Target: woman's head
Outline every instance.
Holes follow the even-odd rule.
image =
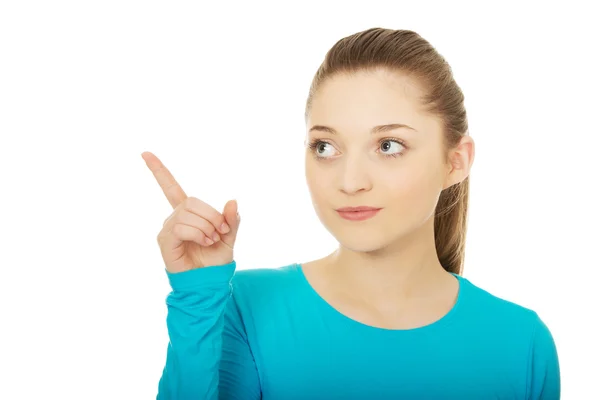
[[[345,248],[368,253],[401,242],[425,238],[433,223],[438,258],[446,270],[457,273],[462,271],[468,199],[468,173],[473,160],[473,141],[467,134],[468,128],[463,94],[453,78],[450,67],[428,42],[412,31],[373,28],[342,39],[332,47],[315,76],[308,97],[305,116],[307,127],[306,179],[317,215],[325,226]],[[368,206],[382,208],[375,217],[359,222],[342,219],[335,209],[355,206]]]

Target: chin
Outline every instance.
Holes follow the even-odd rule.
[[[340,246],[353,252],[360,253],[372,253],[380,250],[384,248],[385,246],[378,244],[359,243],[346,241],[338,240]]]
[[[385,247],[389,244],[390,238],[385,233],[389,229],[382,225],[382,221],[377,221],[377,216],[369,220],[361,221],[347,221],[342,219],[334,210],[332,214],[325,212],[326,216],[317,209],[317,215],[322,224],[328,231],[339,243],[343,247],[356,252],[370,252],[378,250]]]
[[[381,249],[387,246],[390,242],[382,234],[382,229],[378,229],[375,227],[367,227],[350,229],[340,226],[328,226],[328,230],[335,238],[339,242],[340,246],[355,252],[373,252]]]

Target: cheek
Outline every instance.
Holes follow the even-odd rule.
[[[323,168],[317,164],[318,161],[313,160],[308,158],[313,156],[307,155],[307,161],[306,159],[305,170],[306,182],[311,193],[315,196],[324,196],[323,191],[331,187],[331,183],[332,179],[328,170]]]
[[[317,165],[316,166],[314,160],[307,159],[305,170],[306,181],[310,196],[315,209],[319,214],[320,207],[326,203],[326,199],[332,197],[330,196],[331,186],[331,178],[326,175],[325,171]]]
[[[418,219],[427,218],[435,209],[440,189],[438,182],[439,178],[433,169],[420,168],[418,169],[410,169],[406,168],[394,174],[387,174],[385,180],[380,181],[380,185],[384,188],[387,197],[386,201],[392,213],[400,215],[410,218],[413,216]]]
[[[397,201],[416,199],[425,191],[427,190],[428,183],[427,185],[428,176],[421,171],[417,172],[407,169],[403,169],[395,172],[382,175],[383,179],[379,179],[378,186],[388,194],[390,200],[399,200]]]

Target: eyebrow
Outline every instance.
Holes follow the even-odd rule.
[[[386,132],[393,130],[402,128],[406,128],[415,131],[417,130],[405,124],[394,123],[390,124],[380,125],[376,126],[371,129],[371,134],[376,134]],[[335,135],[339,133],[333,128],[321,125],[313,125],[309,130],[309,132],[313,131],[317,131],[326,132]]]

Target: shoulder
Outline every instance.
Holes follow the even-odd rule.
[[[304,291],[302,285],[301,274],[296,263],[292,263],[273,268],[252,268],[236,270],[230,282],[231,288],[231,296],[227,309],[228,315],[244,326],[249,335],[256,339],[257,332],[263,332],[270,327],[276,326],[280,329],[284,329],[291,319],[298,316],[299,311],[303,310]],[[270,333],[265,335],[270,338]]]
[[[475,285],[465,278],[459,277],[462,281],[465,292],[464,303],[465,314],[471,323],[479,327],[478,333],[494,338],[495,342],[507,353],[514,352],[524,355],[527,361],[527,390],[531,398],[558,399],[560,395],[560,370],[557,350],[554,338],[549,328],[535,310],[497,296]]]
[[[541,352],[547,352],[551,358],[556,356],[556,350],[553,337],[548,327],[536,311],[530,308],[495,295],[474,284],[464,277],[458,277],[462,280],[465,293],[465,299],[464,309],[468,312],[464,313],[479,325],[492,330],[498,335],[504,338],[507,343],[511,342],[515,343],[518,341],[527,347],[534,357],[539,356]]]
[[[262,299],[273,299],[274,297],[289,296],[295,292],[294,288],[298,287],[299,281],[298,263],[290,263],[274,268],[252,268],[240,270],[236,270],[231,280],[234,297],[240,300],[251,302],[255,304]]]
[[[537,312],[530,308],[491,293],[487,290],[473,283],[468,279],[464,277],[458,277],[462,282],[462,287],[464,291],[465,308],[485,321],[488,320],[495,320],[499,322],[503,322],[510,321],[512,325],[528,326],[532,329],[541,322]]]
[[[464,293],[462,308],[466,324],[470,326],[477,326],[479,330],[484,330],[486,335],[492,335],[507,344],[517,345],[523,349],[531,349],[540,345],[551,350],[552,336],[547,326],[538,313],[533,309],[493,294],[463,277],[459,277],[462,281],[462,286]]]
[[[232,279],[232,284],[234,287],[247,288],[268,288],[274,285],[277,286],[293,280],[297,272],[297,263],[290,263],[274,268],[260,268],[236,269]]]

